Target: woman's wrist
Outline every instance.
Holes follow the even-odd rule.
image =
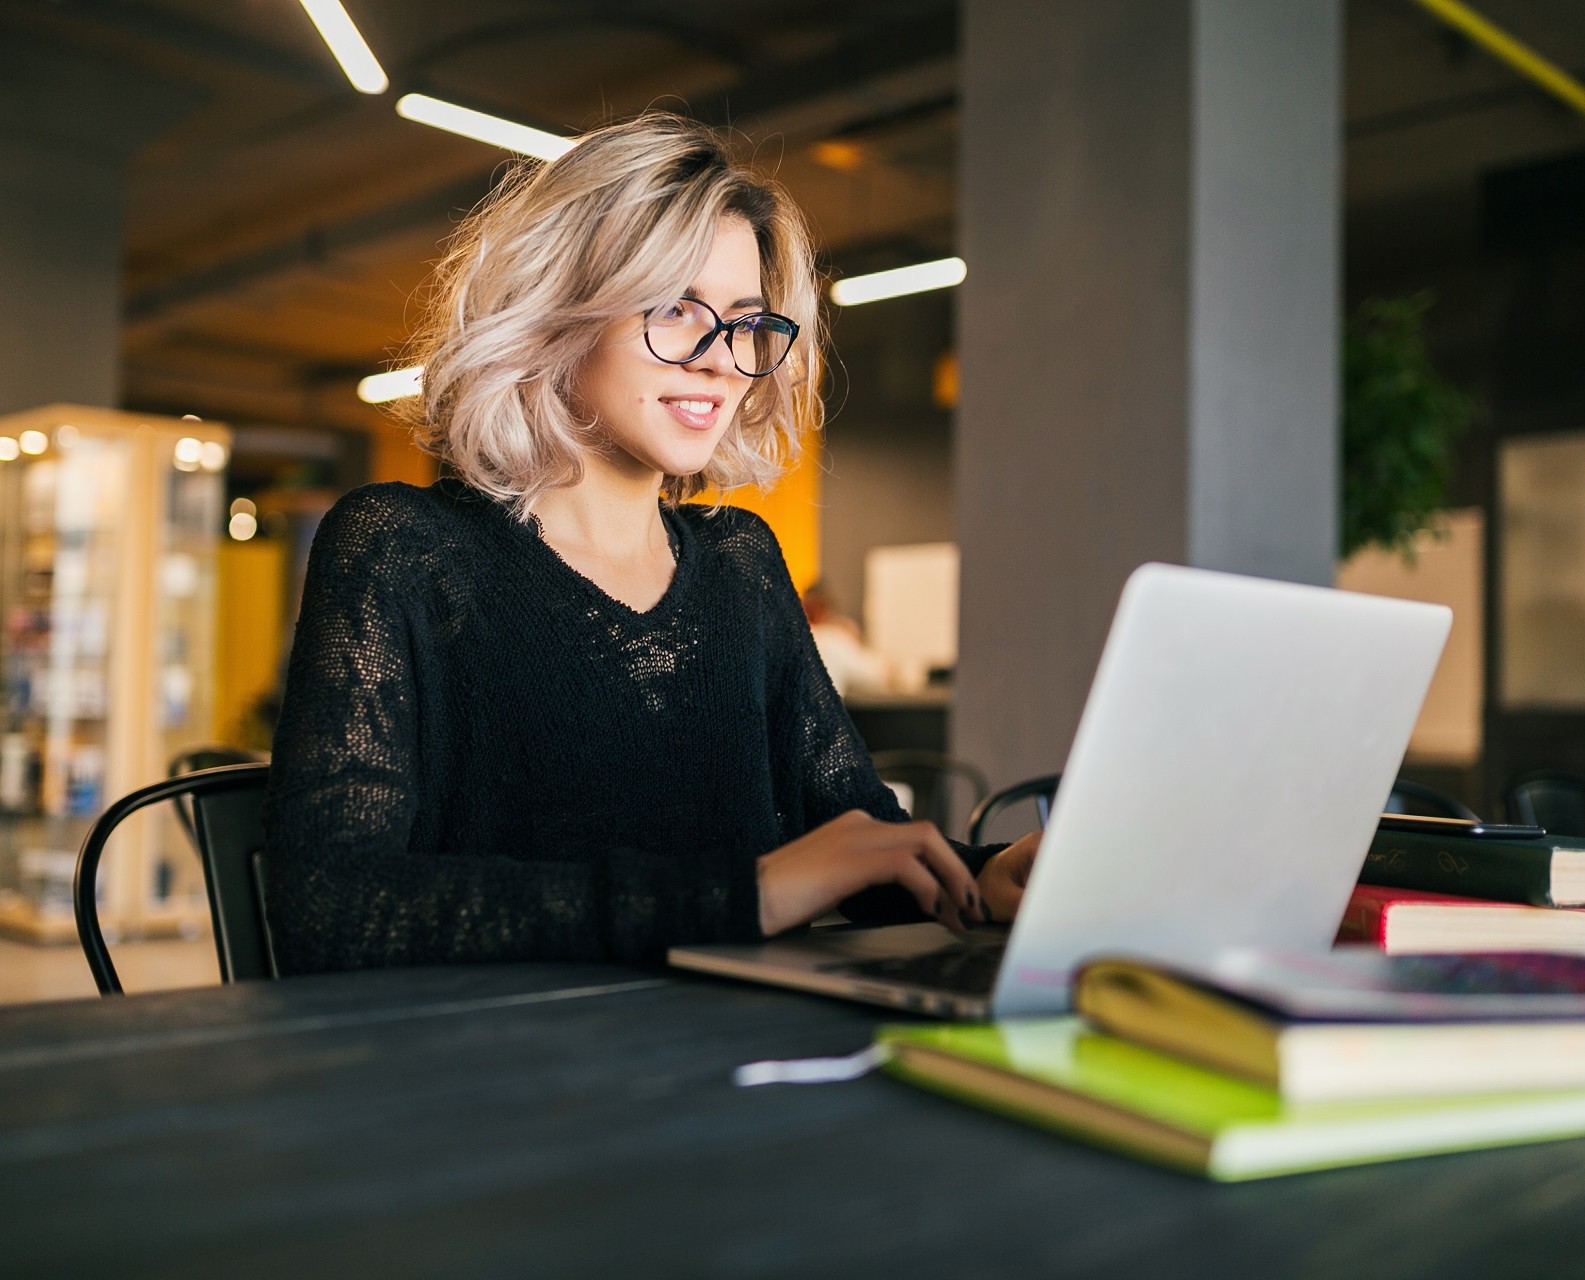
[[[770,922],[768,918],[766,898],[765,871],[765,856],[756,857],[755,874],[756,880],[759,928],[762,934],[767,937],[771,936]]]

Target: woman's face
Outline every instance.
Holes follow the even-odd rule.
[[[600,434],[615,447],[606,460],[625,472],[681,476],[695,474],[706,466],[734,417],[752,380],[738,370],[721,333],[699,357],[681,366],[658,360],[645,343],[643,316],[613,323],[580,373],[576,390],[582,407],[593,416]],[[709,256],[685,295],[710,305],[725,321],[763,309],[758,242],[747,221],[730,215],[718,222]]]

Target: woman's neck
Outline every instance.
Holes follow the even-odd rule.
[[[566,563],[605,592],[639,612],[648,611],[665,594],[676,568],[671,545],[658,505],[659,475],[646,485],[614,484],[592,468],[579,485],[547,492],[533,504],[542,538]]]
[[[625,476],[613,476],[598,466],[590,466],[578,485],[548,491],[536,500],[533,508],[544,537],[559,550],[567,545],[609,559],[622,561],[666,545],[666,532],[657,507],[661,477],[652,474],[640,480]]]

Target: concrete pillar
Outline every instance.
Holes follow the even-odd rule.
[[[996,785],[1062,767],[1121,584],[1135,566],[1151,558],[1308,582],[1331,582],[1336,534],[1341,9],[1338,0],[1027,0],[964,0],[959,240],[970,271],[957,296],[962,382],[954,445],[955,502],[962,563],[960,651],[953,720],[953,750],[983,766]]]
[[[117,401],[124,169],[129,158],[148,138],[187,111],[196,100],[195,91],[73,53],[43,39],[10,33],[0,45],[0,414],[59,400],[112,407]]]

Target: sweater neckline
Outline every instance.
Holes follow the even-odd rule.
[[[687,520],[662,500],[657,505],[674,551],[676,564],[669,585],[650,609],[640,611],[610,594],[567,562],[543,537],[537,519],[525,522],[515,517],[505,504],[482,492],[459,482],[442,480],[433,487],[444,491],[455,500],[470,504],[476,500],[506,526],[511,538],[529,543],[547,563],[550,570],[563,578],[574,589],[602,608],[639,621],[651,621],[665,615],[682,595],[692,577],[697,558],[694,532]]]
[[[635,620],[648,621],[667,615],[684,589],[695,559],[691,532],[686,523],[662,502],[659,506],[659,513],[673,551],[675,563],[671,578],[661,596],[648,609],[640,610],[612,595],[569,563],[545,540],[537,517],[524,526],[526,532],[553,563],[553,568],[603,608]]]

